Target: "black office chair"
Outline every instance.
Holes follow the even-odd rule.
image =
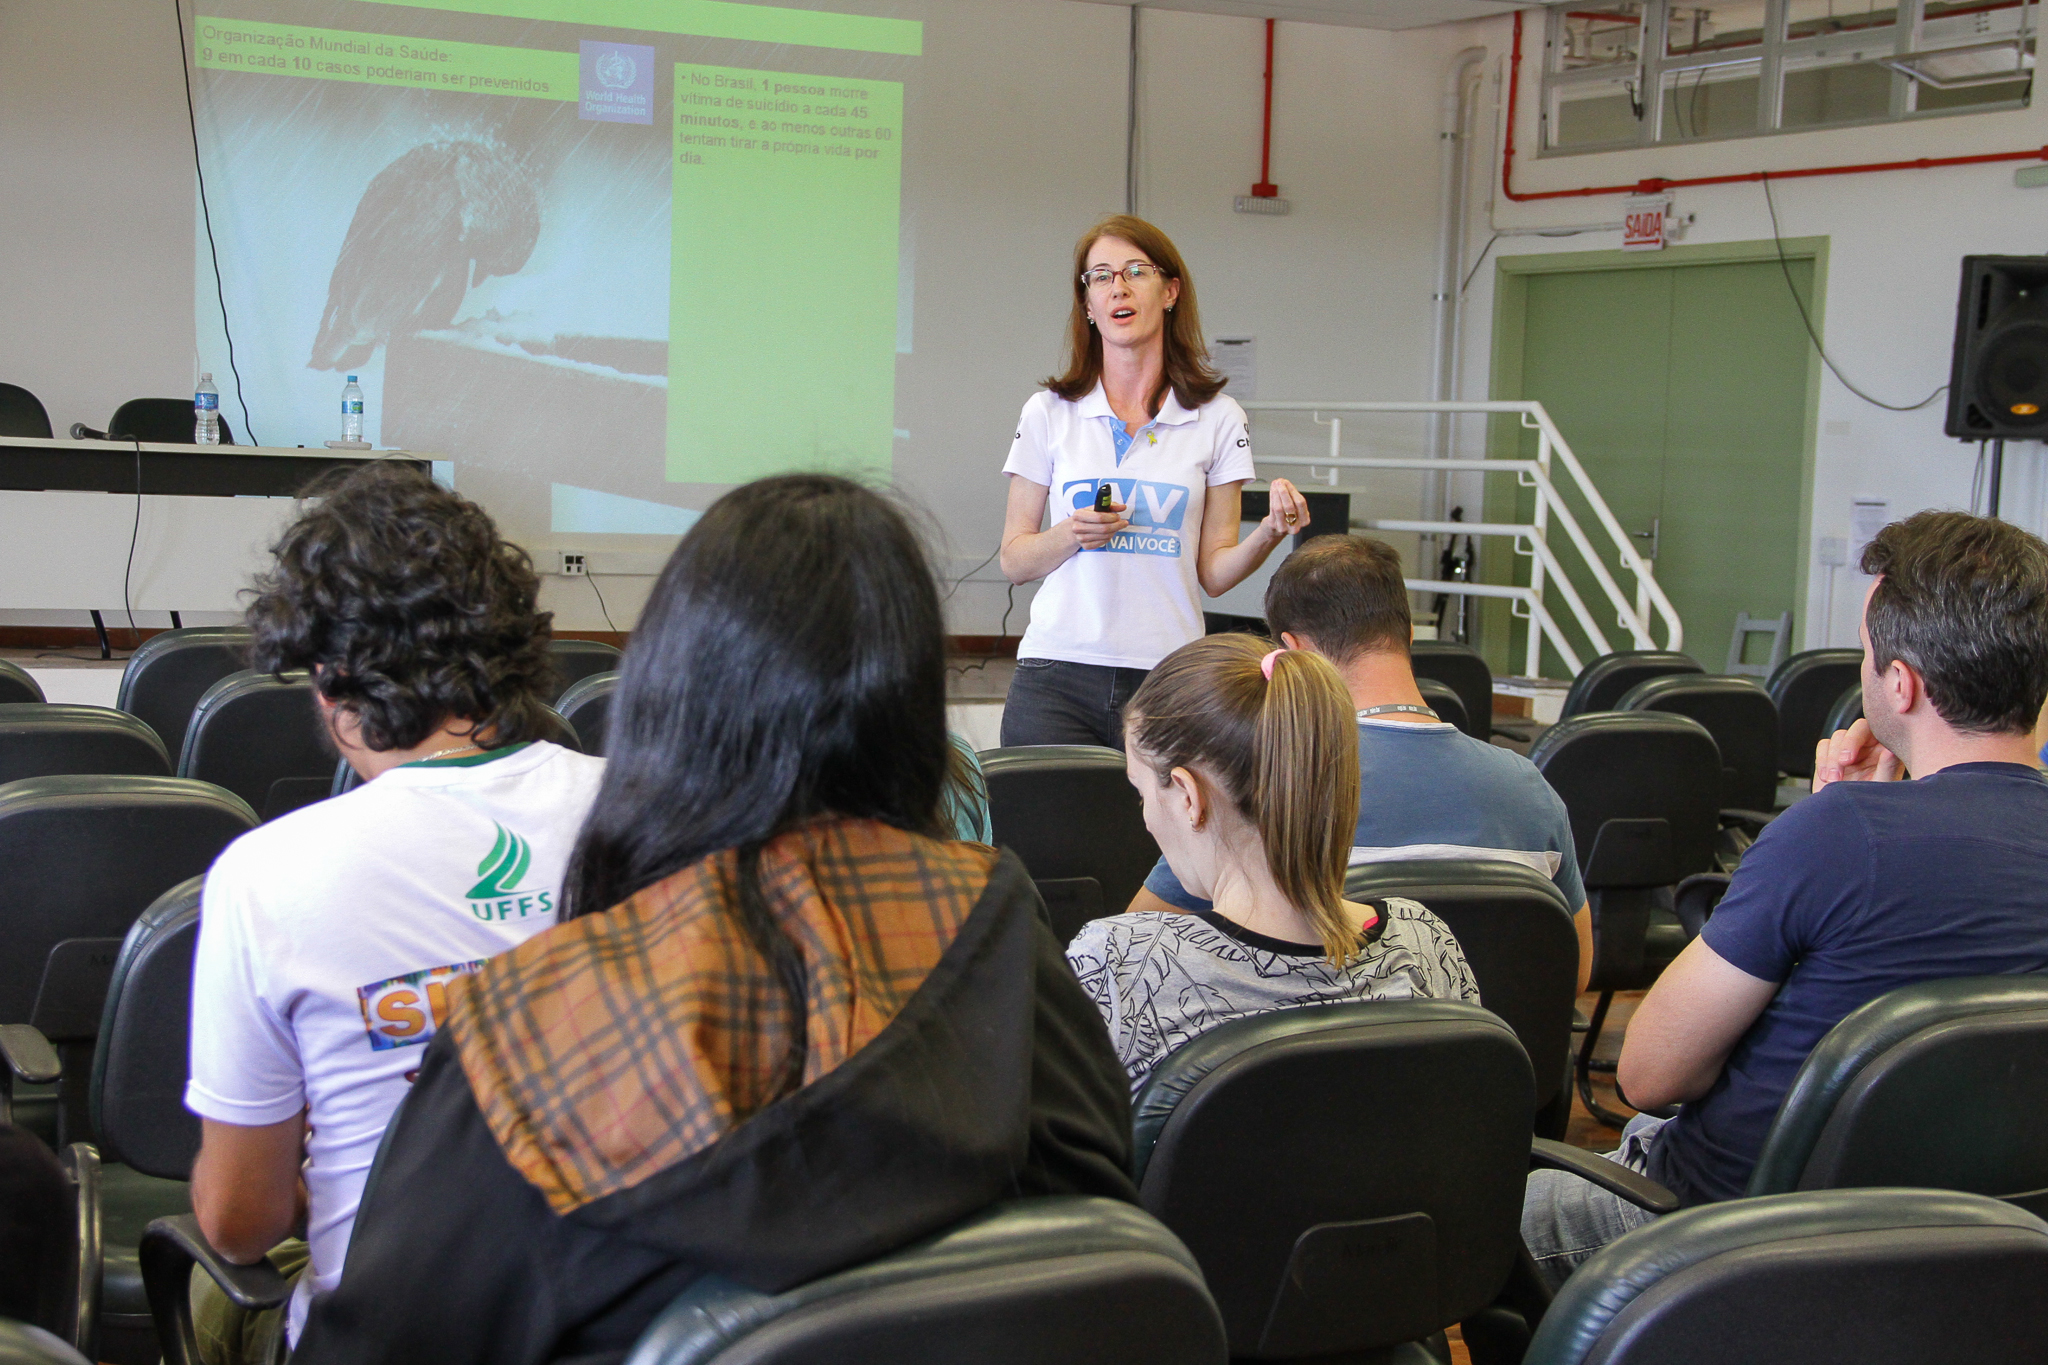
[[[573,684],[558,697],[556,707],[559,715],[576,731],[583,753],[604,756],[610,702],[620,676],[616,671],[592,673]]]
[[[156,733],[135,717],[105,707],[44,703],[20,703],[0,708],[0,784],[31,778],[67,774],[120,774],[165,777],[172,775],[170,761]]]
[[[1491,671],[1482,655],[1469,647],[1455,642],[1417,640],[1410,645],[1412,669],[1418,681],[1431,679],[1450,687],[1460,697],[1467,720],[1459,727],[1476,738],[1486,740],[1491,738],[1493,683]]]
[[[1753,1195],[1854,1186],[1907,1185],[1938,1187],[1997,1197],[2041,1215],[2048,1214],[2048,1146],[2041,1141],[2042,1116],[2048,1113],[2048,973],[1929,980],[1889,992],[1846,1016],[1808,1056],[1774,1118],[1745,1193]]]
[[[1808,1193],[1706,1205],[1673,1214],[1630,1232],[1587,1260],[1563,1286],[1529,1346],[1524,1365],[1833,1365],[1916,1365],[1935,1360],[2018,1364],[2048,1357],[2048,1225],[2026,1212],[1979,1196],[1922,1189],[1875,1189]]]
[[[890,1365],[926,1361],[933,1365],[1199,1365],[1221,1365],[1228,1357],[1221,1323],[1192,1256],[1168,1230],[1140,1209],[1113,1200],[1067,1196],[1014,1199],[909,1248],[778,1294],[761,1293],[715,1276],[703,1278],[656,1318],[627,1358],[627,1365]]]
[[[1090,746],[1040,746],[986,750],[978,754],[987,782],[995,843],[1015,850],[1035,881],[1091,877],[1099,884],[1104,912],[1114,915],[1125,911],[1159,857],[1158,847],[1143,824],[1141,799],[1126,777],[1124,754],[1114,750]],[[1081,926],[1054,921],[1055,934],[1066,943]]]
[[[309,676],[291,673],[282,678],[247,670],[228,675],[206,690],[194,709],[178,762],[178,776],[215,783],[235,793],[269,820],[327,795],[335,757],[320,727]]]
[[[1772,1121],[1745,1189],[1746,1199],[1825,1189],[1906,1185],[1954,1190],[1995,1198],[2038,1215],[2048,1210],[2048,1151],[2040,1141],[2040,1115],[2048,1109],[2048,973],[1931,980],[1899,988],[1867,1003],[1840,1021],[1807,1056]],[[1629,1173],[1626,1183],[1609,1179],[1612,1163],[1567,1166],[1644,1208],[1676,1197],[1651,1179]]]
[[[1581,714],[1612,710],[1621,697],[1637,684],[1652,678],[1681,673],[1704,673],[1703,666],[1682,652],[1663,650],[1625,650],[1599,656],[1586,665],[1575,678],[1562,705],[1560,719],[1567,719]]]
[[[0,383],[0,436],[51,439],[54,433],[47,411],[36,395],[26,388],[7,383]]]
[[[603,673],[616,674],[622,665],[623,653],[616,647],[603,642],[555,637],[550,642],[550,656],[559,681],[554,696],[558,709],[571,688],[590,676]]]
[[[200,1144],[200,1123],[184,1106],[193,969],[203,877],[192,877],[166,892],[139,917],[122,943],[107,990],[88,1086],[97,1144],[78,1141],[65,1148],[67,1166],[78,1173],[69,1282],[83,1288],[70,1339],[98,1361],[152,1365],[160,1354],[138,1257],[142,1232],[154,1219],[190,1213],[189,1175]]]
[[[1750,678],[1732,675],[1674,674],[1644,681],[1629,690],[1615,704],[1614,710],[1667,712],[1692,717],[1711,733],[1721,757],[1720,805],[1727,817],[1747,825],[1754,832],[1772,817],[1777,791],[1779,725],[1777,712],[1767,692]]]
[[[1711,734],[1691,717],[1656,711],[1590,713],[1572,717],[1546,731],[1531,748],[1530,759],[1565,802],[1591,910],[1595,951],[1589,987],[1600,995],[1579,1052],[1577,1079],[1581,1098],[1596,1117],[1618,1127],[1625,1117],[1593,1102],[1590,1072],[1612,1068],[1593,1056],[1615,990],[1646,989],[1688,940],[1672,908],[1672,888],[1689,875],[1714,869],[1722,763]]]
[[[1860,684],[1861,649],[1814,649],[1792,655],[1781,663],[1765,684],[1779,714],[1779,768],[1793,777],[1812,777],[1814,754],[1827,716],[1845,688]]]
[[[181,444],[194,444],[195,414],[193,399],[187,398],[139,398],[126,401],[116,410],[103,435],[106,440]],[[220,427],[220,444],[233,446],[236,442],[226,412],[217,413]]]
[[[1203,611],[1205,635],[1225,633],[1243,633],[1265,636],[1269,635],[1268,625],[1262,617],[1237,614]]]
[[[1415,682],[1425,704],[1435,711],[1439,719],[1454,726],[1462,732],[1471,733],[1471,725],[1462,697],[1449,686],[1434,679],[1418,677]]]
[[[0,1365],[91,1365],[88,1360],[60,1339],[41,1329],[11,1320],[0,1319]]]
[[[1830,708],[1824,721],[1820,737],[1828,737],[1841,730],[1849,728],[1856,721],[1864,718],[1863,694],[1860,681],[1845,689],[1835,700]],[[1813,754],[1809,751],[1808,762],[1812,762]]]
[[[1545,1138],[1563,1138],[1569,1121],[1571,1040],[1579,952],[1572,907],[1550,876],[1516,862],[1463,859],[1372,862],[1351,868],[1346,880],[1346,898],[1356,901],[1403,897],[1422,903],[1449,928],[1463,950],[1485,1008],[1510,1025],[1527,1054],[1535,1076],[1534,1131]]]
[[[1176,1050],[1154,1069],[1135,1101],[1135,1161],[1142,1203],[1184,1241],[1201,1266],[1237,1359],[1327,1358],[1387,1365],[1423,1365],[1441,1358],[1417,1344],[1487,1307],[1506,1281],[1517,1254],[1534,1090],[1528,1059],[1510,1027],[1483,1009],[1459,1002],[1400,1000],[1283,1009],[1222,1024]]]
[[[249,667],[250,630],[241,626],[184,627],[158,633],[139,645],[126,662],[115,706],[140,718],[159,734],[168,755],[182,755],[186,730],[201,697],[218,681]]]
[[[91,1137],[86,1083],[108,985],[122,940],[137,918],[167,889],[206,870],[223,847],[257,823],[253,812],[236,796],[210,784],[164,777],[65,776],[32,779],[0,786],[0,865],[8,873],[0,886],[0,933],[9,949],[0,955],[0,1021],[31,1024],[54,1044],[64,1072],[53,1146]],[[13,1068],[6,1080],[46,1081],[55,1077],[25,1076]]]
[[[27,671],[10,661],[0,659],[0,704],[39,703],[46,701],[42,688]]]
[[[573,752],[585,752],[576,729],[567,722],[560,713],[550,708],[544,708],[543,721],[549,727],[544,739]],[[344,758],[336,762],[331,774],[320,779],[327,784],[327,795],[338,796],[362,786],[362,780]]]

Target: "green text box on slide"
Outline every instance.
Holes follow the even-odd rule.
[[[199,16],[194,21],[196,66],[207,69],[249,72],[453,92],[571,101],[579,98],[579,54],[325,29]]]
[[[920,21],[818,11],[731,0],[373,0],[377,3],[424,9],[691,36],[915,56],[922,52],[922,25]]]
[[[794,469],[887,475],[893,450],[902,103],[901,83],[679,64],[676,71],[667,478],[675,482],[735,483]]]

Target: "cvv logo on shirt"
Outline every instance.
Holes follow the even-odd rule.
[[[1124,516],[1131,526],[1113,537],[1100,551],[1178,557],[1183,545],[1177,533],[1182,527],[1189,499],[1187,487],[1163,482],[1126,478],[1109,479],[1117,491],[1117,501],[1125,506]],[[1062,490],[1074,511],[1091,507],[1100,479],[1068,482]]]
[[[1182,527],[1189,499],[1187,487],[1168,483],[1127,478],[1113,478],[1108,480],[1116,489],[1118,502],[1125,506],[1124,516],[1133,528],[1178,532]],[[1069,481],[1063,490],[1073,511],[1092,506],[1099,480]]]

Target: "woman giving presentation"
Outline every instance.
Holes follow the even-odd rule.
[[[1138,218],[1118,214],[1096,225],[1076,244],[1067,369],[1026,402],[1004,470],[1010,481],[1000,563],[1012,583],[1046,580],[1033,603],[1002,721],[1002,745],[1090,744],[1122,748],[1121,708],[1152,667],[1168,654],[1205,633],[1197,589],[1214,598],[1259,568],[1282,538],[1307,525],[1307,502],[1289,481],[1272,480],[1269,515],[1240,543],[1241,486],[1254,475],[1245,415],[1208,363],[1192,282],[1180,254],[1162,231]],[[1053,523],[1042,531],[1050,498]]]

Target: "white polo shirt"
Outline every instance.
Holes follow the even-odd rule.
[[[312,1297],[338,1285],[369,1169],[386,1127],[444,1016],[446,983],[553,925],[569,856],[602,777],[603,761],[541,742],[469,758],[436,759],[399,766],[344,795],[303,808],[239,837],[215,861],[205,884],[194,970],[187,1108],[202,1117],[247,1127],[279,1123],[311,1108],[308,1168],[310,1266],[289,1301],[288,1336],[295,1345]]]
[[[1234,399],[1221,394],[1195,411],[1185,409],[1169,391],[1156,418],[1135,436],[1119,462],[1113,434],[1120,426],[1100,382],[1090,394],[1072,403],[1042,390],[1026,402],[1004,471],[1049,488],[1052,524],[1091,504],[1100,481],[1112,480],[1130,525],[1101,549],[1076,553],[1046,576],[1036,596],[1017,657],[1061,660],[1102,666],[1150,669],[1169,653],[1204,634],[1197,564],[1207,487],[1254,478],[1245,413]]]

